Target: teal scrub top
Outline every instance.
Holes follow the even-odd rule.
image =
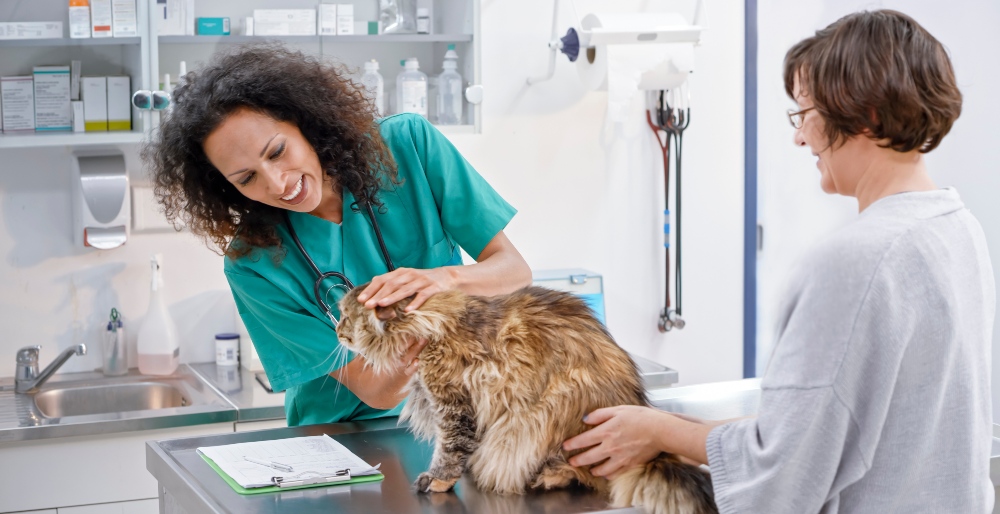
[[[354,355],[339,345],[334,326],[315,302],[313,288],[316,275],[281,223],[277,228],[282,248],[257,249],[235,261],[227,257],[223,266],[239,311],[274,390],[286,390],[285,409],[289,426],[356,420],[398,415],[401,405],[389,411],[370,408],[328,374],[350,362]],[[379,194],[385,208],[374,212],[394,266],[425,269],[461,264],[459,246],[475,258],[508,223],[516,212],[461,155],[448,139],[420,115],[399,114],[379,120],[380,132],[396,162],[401,185],[387,184]],[[339,225],[306,213],[288,212],[301,243],[321,271],[342,271],[356,286],[388,271],[366,210],[352,212],[353,194],[344,190],[343,222]],[[275,251],[285,254],[275,263]]]

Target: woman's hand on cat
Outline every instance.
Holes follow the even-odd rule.
[[[563,449],[569,451],[585,448],[589,449],[571,458],[568,463],[577,467],[602,463],[589,470],[595,476],[603,476],[611,478],[627,469],[647,463],[665,450],[660,447],[660,431],[663,424],[662,418],[670,415],[647,407],[631,406],[621,406],[595,410],[584,418],[584,423],[597,426],[564,442]]]
[[[399,268],[393,271],[373,278],[371,282],[358,296],[358,300],[365,304],[365,308],[387,307],[412,296],[413,298],[404,310],[409,312],[418,308],[430,297],[434,294],[455,288],[456,279],[449,268],[420,269],[404,268]]]

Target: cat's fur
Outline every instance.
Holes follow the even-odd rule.
[[[556,489],[575,482],[608,493],[614,506],[642,506],[655,513],[716,513],[709,475],[665,452],[644,467],[634,468],[610,481],[568,464],[570,454],[560,449],[563,441],[590,428],[581,421],[584,415],[598,408],[620,405],[648,405],[640,374],[627,353],[618,346],[582,300],[570,294],[532,286],[507,295],[485,298],[452,291],[434,294],[417,311],[404,312],[408,299],[389,307],[367,310],[357,300],[361,285],[342,299],[338,337],[344,346],[363,355],[378,373],[397,365],[411,341],[425,339],[429,342],[419,357],[419,370],[410,382],[411,394],[402,414],[418,436],[436,441],[430,469],[420,475],[415,484],[420,492],[448,492],[465,471],[469,471],[481,490],[503,494],[522,493],[528,488]]]

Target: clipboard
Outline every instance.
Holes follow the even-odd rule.
[[[204,454],[198,453],[201,458],[228,484],[232,487],[235,492],[242,495],[262,494],[301,489],[330,486],[334,485],[366,483],[380,481],[384,480],[384,475],[380,473],[375,475],[351,476],[346,480],[340,478],[334,481],[324,481],[308,483],[301,485],[284,485],[280,487],[276,485],[264,487],[244,488],[220,468],[217,464]]]

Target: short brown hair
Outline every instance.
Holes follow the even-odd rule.
[[[826,122],[826,134],[831,146],[842,140],[868,131],[872,139],[887,140],[886,146],[902,153],[917,149],[924,154],[938,146],[961,113],[962,96],[957,86],[949,57],[941,43],[909,16],[893,10],[878,10],[847,15],[792,47],[785,56],[784,79],[786,92],[792,99],[795,77],[799,78],[801,90],[810,96],[816,109]]]

